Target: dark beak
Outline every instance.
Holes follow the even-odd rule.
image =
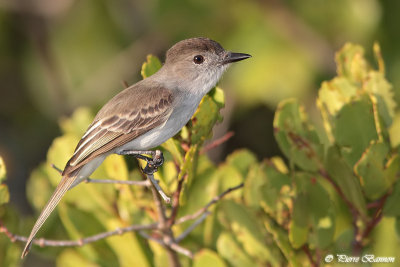
[[[251,55],[243,53],[240,53],[228,52],[225,58],[223,59],[222,64],[227,64],[243,60],[251,57]]]

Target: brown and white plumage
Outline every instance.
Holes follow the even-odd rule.
[[[227,52],[216,42],[206,38],[192,38],[178,43],[168,50],[165,64],[158,72],[151,76],[122,91],[109,101],[98,113],[77,146],[73,155],[66,165],[60,182],[55,191],[39,216],[28,238],[22,257],[26,256],[32,244],[33,239],[47,218],[54,209],[68,189],[78,184],[90,175],[102,162],[110,154],[125,151],[140,151],[154,148],[176,134],[187,122],[191,118],[203,96],[216,84],[229,64],[250,57],[249,55]],[[195,58],[201,56],[201,62]]]
[[[78,144],[73,155],[66,165],[62,175],[62,179],[34,225],[23,252],[22,257],[24,257],[29,251],[33,238],[69,188],[77,184],[89,175],[80,175],[80,170],[88,163],[100,155],[107,155],[115,149],[127,143],[137,137],[153,129],[166,121],[171,113],[173,96],[169,90],[156,86],[150,88],[133,86],[123,91],[117,95],[101,109]],[[129,98],[137,98],[143,100],[142,105],[134,107],[129,106]]]
[[[73,155],[67,164],[62,175],[67,175],[72,173],[88,162],[99,155],[107,153],[125,144],[139,136],[160,125],[166,121],[171,113],[172,109],[173,95],[170,91],[156,84],[143,86],[143,81],[123,91],[112,99],[99,111],[94,120],[78,144]],[[131,103],[137,102],[136,99],[141,99],[141,105],[130,106]]]

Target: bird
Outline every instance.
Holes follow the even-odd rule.
[[[201,100],[217,83],[226,69],[234,62],[240,61],[252,57],[248,54],[231,52],[226,50],[217,42],[208,38],[198,37],[180,41],[171,47],[166,53],[165,61],[162,67],[154,74],[125,89],[116,95],[101,108],[78,143],[72,156],[67,163],[62,173],[62,178],[35,223],[28,238],[21,256],[22,259],[28,254],[35,236],[46,220],[68,190],[82,182],[96,170],[108,155],[115,153],[121,155],[135,155],[152,154],[154,158],[147,161],[153,164],[153,171],[163,163],[159,153],[150,150],[160,145],[178,133],[194,114]]]

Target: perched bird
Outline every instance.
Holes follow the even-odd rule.
[[[157,73],[123,90],[109,101],[97,114],[78,144],[73,155],[67,163],[62,174],[62,179],[34,225],[22,254],[22,258],[26,256],[30,249],[34,237],[67,190],[78,184],[91,175],[107,156],[113,153],[124,155],[134,155],[149,154],[153,155],[153,165],[159,166],[162,162],[160,155],[148,150],[158,146],[179,132],[192,116],[204,95],[214,87],[224,72],[231,63],[251,57],[247,54],[226,51],[218,42],[205,38],[193,38],[179,42],[167,51],[165,63]]]

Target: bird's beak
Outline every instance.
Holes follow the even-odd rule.
[[[228,52],[222,62],[223,65],[243,60],[251,57],[251,55],[243,53]]]

